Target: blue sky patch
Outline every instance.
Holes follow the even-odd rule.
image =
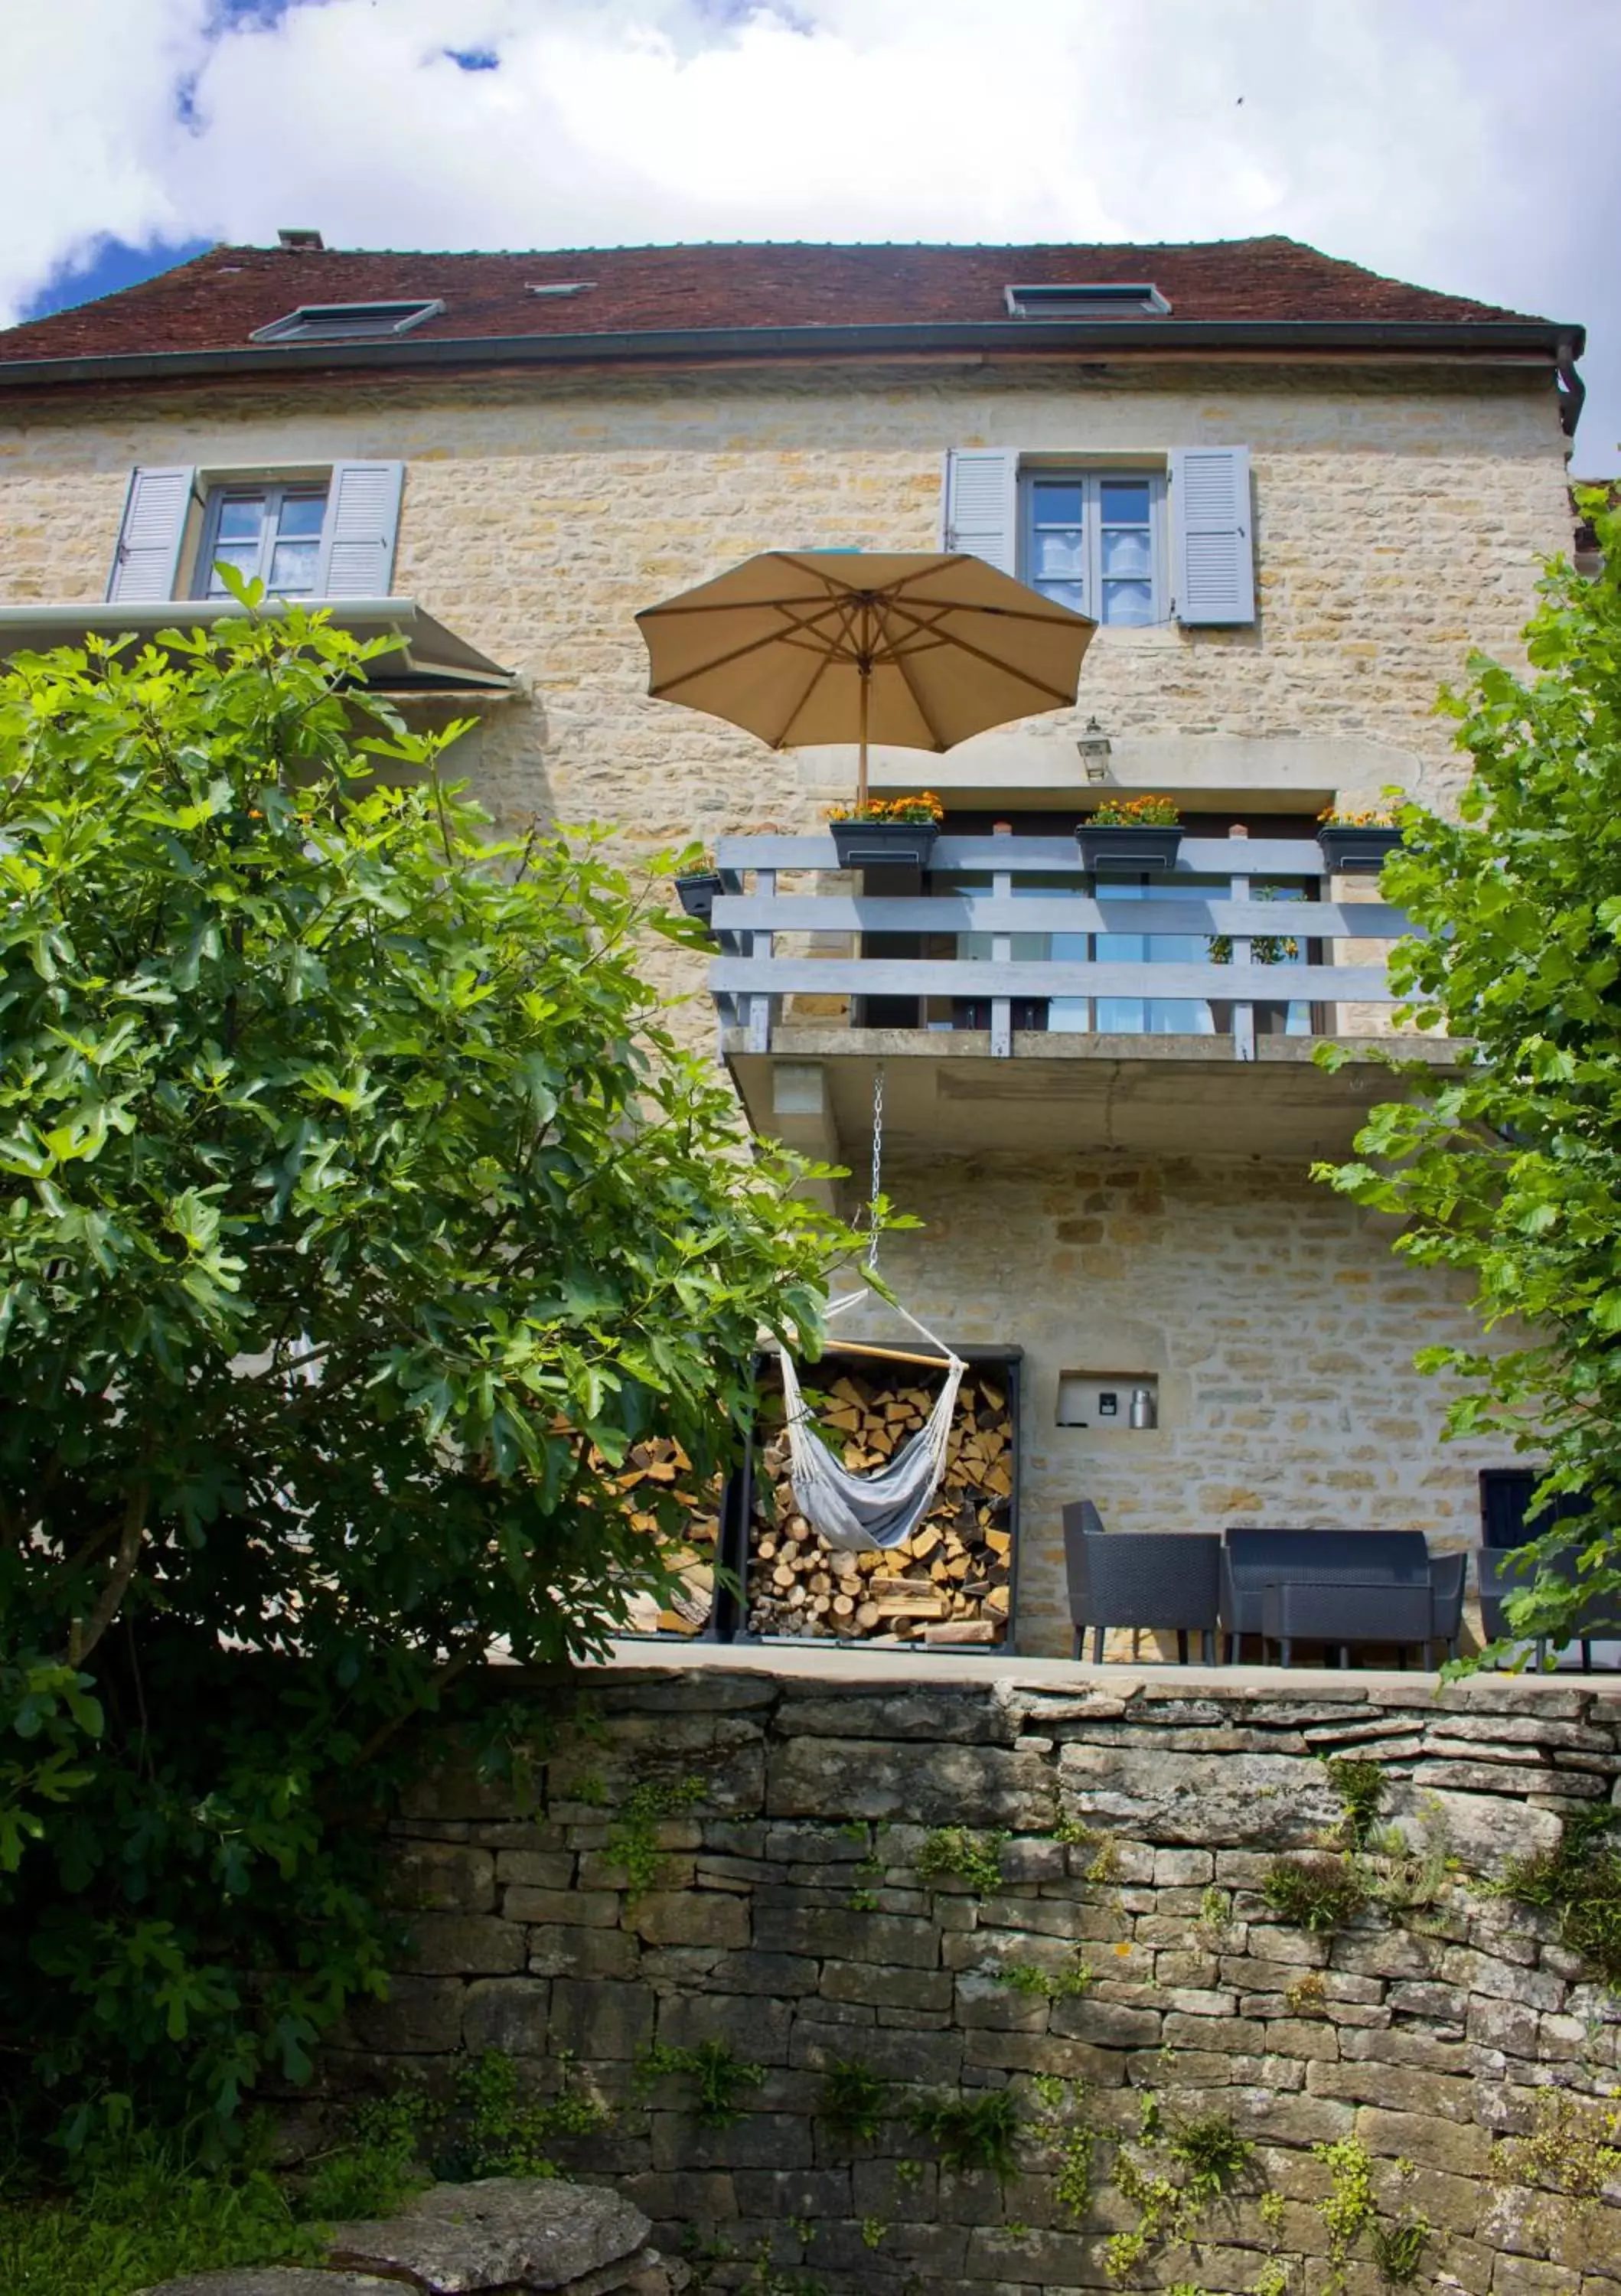
[[[82,259],[61,266],[26,307],[21,316],[29,320],[95,299],[165,272],[206,251],[213,242],[201,238],[175,242],[155,242],[138,248],[110,235],[96,241]]]

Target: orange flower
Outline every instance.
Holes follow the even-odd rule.
[[[930,791],[893,798],[870,797],[861,804],[850,802],[824,808],[824,819],[841,821],[893,821],[915,824],[941,822],[946,809],[940,798]]]
[[[1180,821],[1180,811],[1174,799],[1159,794],[1146,794],[1134,799],[1109,798],[1101,803],[1093,817],[1093,826],[1175,826]]]

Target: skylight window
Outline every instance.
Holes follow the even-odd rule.
[[[534,295],[543,297],[568,297],[585,292],[595,286],[595,281],[578,280],[544,283],[530,283],[526,291]]]
[[[1018,318],[1091,318],[1159,316],[1170,313],[1171,304],[1151,283],[1053,283],[1007,286],[1004,291],[1010,316]]]
[[[416,299],[402,301],[305,306],[253,332],[252,341],[289,344],[323,340],[360,340],[387,339],[401,335],[446,309],[442,299]]]

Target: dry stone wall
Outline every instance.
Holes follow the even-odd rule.
[[[415,1956],[388,2003],[358,2010],[327,2071],[335,2089],[409,2075],[446,2087],[461,2052],[503,2049],[539,2088],[595,2096],[610,2117],[559,2148],[569,2175],[612,2184],[649,2215],[667,2254],[684,2241],[704,2286],[894,2292],[895,2296],[1134,2288],[1374,2295],[1374,2241],[1429,2226],[1409,2286],[1480,2296],[1612,2296],[1621,2283],[1621,2154],[1601,2151],[1621,2044],[1621,2005],[1559,1939],[1552,1916],[1485,1893],[1482,1880],[1617,1795],[1621,1693],[1596,1683],[1199,1682],[1101,1671],[1057,1690],[1004,1678],[831,1683],[711,1668],[591,1676],[585,1723],[559,1720],[527,1799],[452,1765],[424,1783],[395,1830],[399,1887],[414,1910]],[[1325,1758],[1378,1763],[1387,1819],[1432,1858],[1406,1869],[1408,1909],[1365,1906],[1329,1934],[1282,1920],[1263,1892],[1276,1857],[1305,1854],[1344,1817]],[[1011,2125],[1005,2174],[960,2164],[912,2121],[926,2103]],[[1239,2164],[1205,2207],[1159,2202],[1159,2232],[1132,2254],[1158,2180],[1180,2193],[1199,2144]],[[830,2121],[829,2071],[841,2063],[881,2084],[866,2136]],[[1524,2148],[1538,2145],[1589,2198],[1536,2189]],[[1361,2176],[1374,2214],[1346,2216]]]

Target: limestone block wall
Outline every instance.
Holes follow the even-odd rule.
[[[407,464],[394,585],[525,679],[525,698],[484,705],[456,760],[509,832],[533,820],[613,824],[628,858],[749,829],[811,830],[847,782],[837,758],[779,755],[716,720],[650,700],[634,611],[765,547],[937,548],[945,451],[987,443],[1035,454],[1152,455],[1197,442],[1248,445],[1254,469],[1258,619],[1243,629],[1105,628],[1089,650],[1077,709],[1028,722],[987,772],[1064,788],[1079,775],[1073,736],[1096,715],[1137,780],[1330,787],[1368,803],[1389,780],[1441,797],[1458,779],[1449,728],[1432,715],[1437,686],[1460,675],[1471,645],[1514,657],[1543,554],[1569,546],[1564,447],[1546,374],[1237,366],[1086,376],[1061,365],[991,368],[960,362],[875,370],[828,365],[789,373],[619,373],[469,379],[300,378],[296,384],[133,389],[0,403],[0,600],[99,599],[104,593],[130,469],[140,462],[232,472],[382,456]],[[654,944],[646,960],[660,988],[690,996],[675,1025],[696,1046],[713,1039],[700,959]]]
[[[1238,1524],[1421,1529],[1437,1547],[1478,1543],[1478,1469],[1512,1462],[1500,1444],[1440,1441],[1448,1384],[1413,1372],[1414,1349],[1448,1338],[1478,1342],[1465,1284],[1443,1272],[1411,1267],[1390,1251],[1395,1224],[1347,1204],[1289,1160],[1231,1156],[1160,1159],[1119,1151],[1030,1158],[1011,1150],[976,1157],[890,1158],[884,1185],[898,1209],[921,1215],[927,1228],[886,1239],[882,1263],[900,1298],[942,1335],[960,1342],[1023,1347],[1017,1646],[1025,1653],[1061,1656],[1070,1649],[1060,1510],[1077,1496],[1093,1497],[1110,1530],[1210,1531]],[[1158,1382],[1159,1425],[1151,1431],[1056,1424],[1060,1373],[1149,1374]],[[850,1310],[839,1328],[895,1344],[898,1325],[885,1308]]]
[[[1365,787],[1371,743],[1423,786],[1440,788],[1453,769],[1448,732],[1430,716],[1437,685],[1458,673],[1471,644],[1510,655],[1533,599],[1538,555],[1569,545],[1563,447],[1548,376],[1235,367],[1089,378],[1061,365],[995,369],[962,364],[860,371],[833,365],[794,372],[347,381],[75,395],[0,406],[0,599],[98,598],[103,593],[130,467],[139,462],[238,471],[373,455],[408,464],[395,584],[531,682],[528,705],[494,709],[470,761],[492,803],[509,819],[595,817],[620,823],[637,849],[764,825],[809,826],[817,810],[800,766],[717,723],[649,701],[634,611],[765,546],[937,547],[944,450],[994,443],[1033,453],[1149,455],[1198,442],[1248,444],[1254,458],[1259,615],[1252,628],[1102,630],[1085,665],[1079,712],[1038,721],[1031,735],[1072,761],[1076,726],[1094,713],[1115,737],[1321,738],[1347,747],[1348,778]]]
[[[1142,2288],[1373,2296],[1380,2285],[1365,2229],[1333,2278],[1330,2144],[1363,2147],[1381,2226],[1429,2226],[1412,2287],[1474,2296],[1611,2296],[1621,2281],[1621,2189],[1600,2153],[1621,2043],[1621,2004],[1558,1939],[1553,1917],[1484,1893],[1484,1877],[1614,1797],[1621,1762],[1621,1697],[1613,1687],[1481,1680],[1443,1692],[1348,1679],[1185,1687],[1171,1676],[1077,1671],[1069,1684],[937,1680],[921,1668],[852,1685],[715,1669],[589,1677],[590,1730],[560,1734],[525,1799],[453,1764],[421,1785],[393,1833],[401,1897],[413,1906],[414,1957],[387,2003],[359,2009],[324,2070],[330,2093],[410,2078],[443,2089],[462,2052],[502,2048],[543,2094],[565,2079],[608,2114],[597,2132],[558,2144],[569,2174],[613,2183],[650,2214],[667,2253],[687,2239],[707,2285],[930,2296]],[[1314,1845],[1343,1814],[1323,1761],[1339,1755],[1379,1766],[1385,1820],[1455,1862],[1402,1915],[1367,1906],[1330,1934],[1292,1926],[1263,1894],[1273,1859]],[[1166,2137],[1197,2123],[1249,2146],[1232,2191],[1112,2277],[1108,2241],[1142,2224],[1128,2172],[1183,2176]],[[978,2103],[1003,2092],[1015,2119],[1011,2172],[949,2169],[912,2117],[927,2098]],[[881,2081],[874,2134],[841,2137],[828,2122],[828,2070],[842,2062]],[[1541,2131],[1568,2178],[1599,2170],[1586,2206],[1537,2190],[1517,2145]],[[706,2127],[683,2055],[708,2048],[729,2073],[734,2120]],[[964,1828],[989,1870],[941,1871],[941,1829]],[[657,1853],[632,1887],[626,1842]],[[634,1803],[677,1813],[626,1831]]]

